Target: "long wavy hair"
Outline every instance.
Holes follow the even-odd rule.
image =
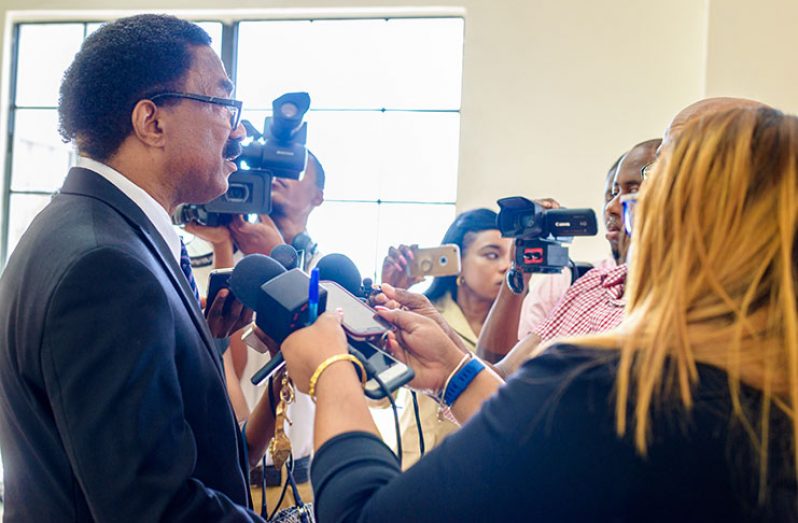
[[[462,212],[448,228],[440,244],[456,244],[460,247],[461,259],[465,256],[466,251],[474,237],[475,233],[487,230],[498,230],[497,222],[497,214],[486,207]],[[446,276],[444,277],[435,277],[425,294],[431,301],[437,300],[449,293],[455,302],[457,298],[457,276]]]
[[[627,302],[626,318],[617,331],[603,336],[582,339],[578,342],[621,349],[617,380],[616,430],[622,436],[632,424],[635,447],[644,454],[651,434],[650,419],[652,403],[663,397],[678,397],[688,409],[693,403],[693,388],[698,380],[697,361],[726,370],[735,416],[741,421],[758,453],[760,500],[765,495],[770,418],[773,404],[791,419],[793,459],[798,464],[794,437],[798,431],[798,317],[796,306],[798,195],[798,119],[770,108],[733,110],[691,121],[664,151],[641,191],[634,226],[632,256],[626,290]],[[741,399],[741,382],[762,391],[762,406],[754,411],[744,409]]]

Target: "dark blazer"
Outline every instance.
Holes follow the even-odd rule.
[[[214,350],[210,332],[186,280],[167,245],[140,208],[109,182],[90,170],[72,168],[61,191],[35,219],[16,248],[0,280],[0,442],[5,472],[5,521],[169,521],[258,520],[257,516],[243,508],[248,502],[247,482],[242,471],[242,451],[238,427],[227,397],[220,357]]]

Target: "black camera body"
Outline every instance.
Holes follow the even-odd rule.
[[[307,123],[302,121],[310,105],[310,98],[307,92],[285,93],[273,101],[273,116],[265,118],[263,134],[259,132],[249,121],[241,121],[252,141],[242,147],[242,153],[236,160],[237,170],[228,177],[228,189],[225,194],[205,204],[185,204],[178,207],[172,217],[173,223],[179,226],[193,221],[205,226],[217,226],[227,224],[234,215],[267,214],[271,213],[271,183],[274,176],[298,180],[306,165]]]
[[[519,293],[523,290],[522,273],[558,273],[571,264],[568,249],[562,243],[570,241],[572,236],[593,236],[597,234],[597,221],[593,209],[545,209],[539,204],[522,197],[509,197],[498,200],[500,210],[497,219],[497,225],[503,237],[515,238],[515,266],[507,275],[509,287]]]

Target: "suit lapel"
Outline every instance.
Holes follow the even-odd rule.
[[[186,278],[162,236],[138,206],[110,182],[94,172],[83,168],[72,168],[69,173],[60,192],[64,194],[75,194],[90,197],[100,201],[115,209],[137,231],[144,242],[162,265],[170,281],[180,296],[182,301],[204,341],[219,372],[223,375],[220,357],[213,341],[213,337]]]

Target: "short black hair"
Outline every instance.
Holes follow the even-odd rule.
[[[325,172],[320,162],[316,156],[309,150],[307,151],[308,157],[308,162],[313,162],[315,166],[315,173],[316,177],[315,182],[316,186],[320,189],[324,191],[326,178]]]
[[[65,74],[60,88],[59,109],[59,132],[66,142],[75,140],[80,152],[100,161],[109,159],[132,131],[131,112],[138,101],[159,92],[180,90],[192,63],[192,46],[210,45],[211,39],[203,29],[193,23],[166,15],[145,14],[120,19],[101,27],[87,38]]]
[[[457,244],[460,248],[462,258],[474,238],[474,234],[488,230],[498,230],[497,215],[493,210],[483,208],[462,212],[450,226],[442,239],[441,244]],[[457,276],[434,277],[429,289],[424,293],[431,302],[439,299],[448,293],[455,302],[457,298]]]

